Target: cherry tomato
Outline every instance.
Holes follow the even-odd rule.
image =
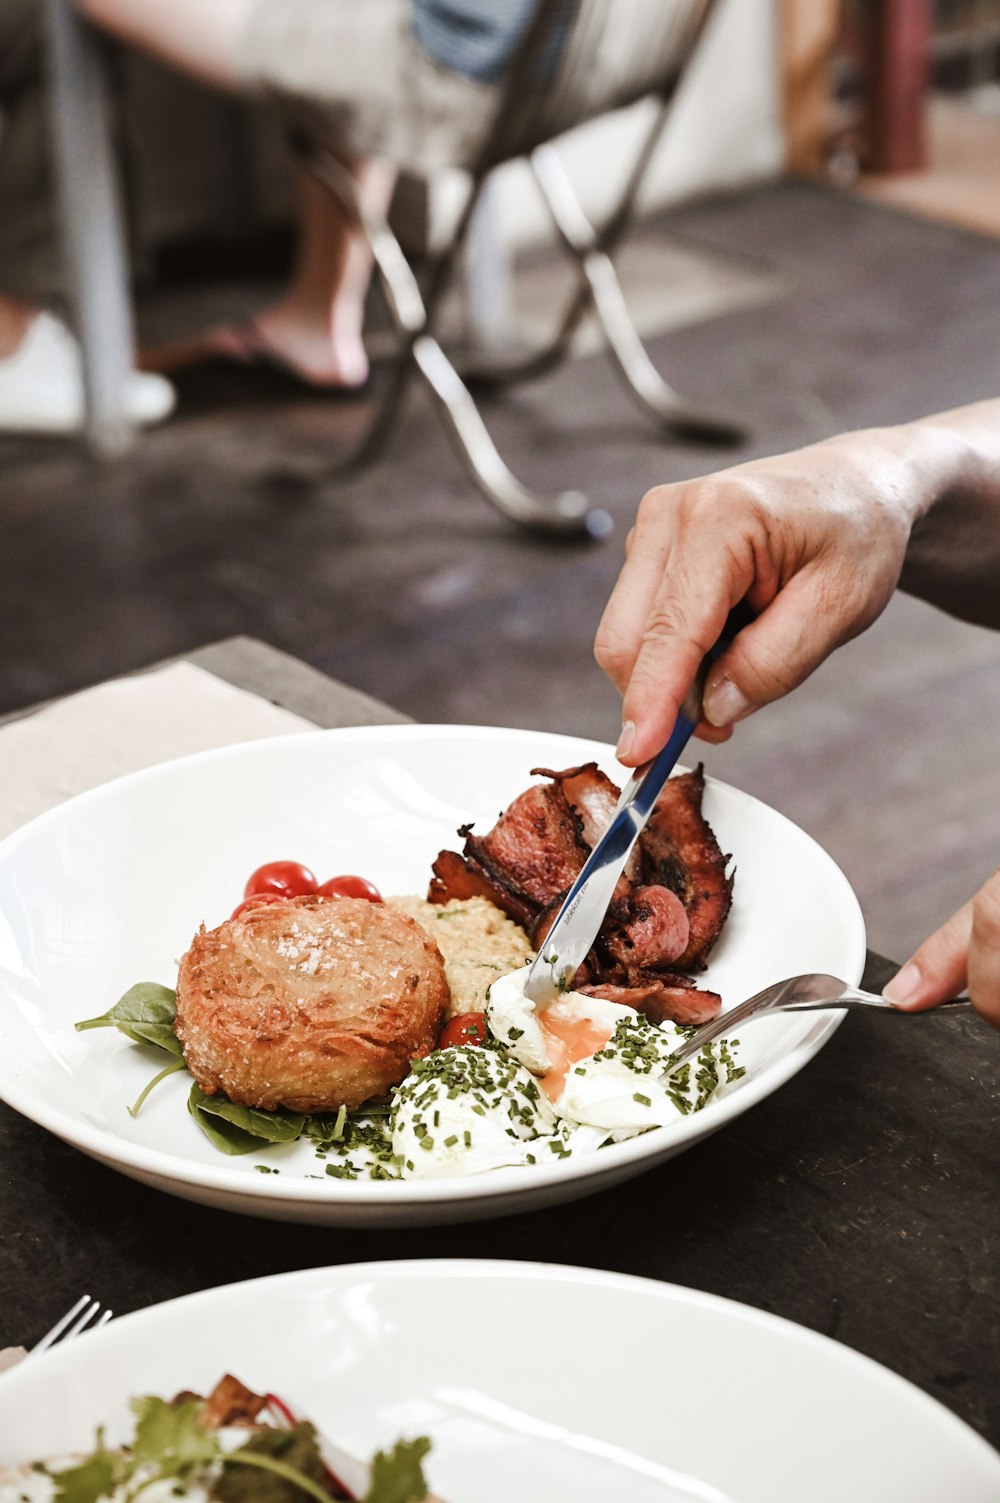
[[[267,893],[283,897],[292,897],[316,893],[318,884],[314,875],[308,868],[294,861],[274,861],[261,866],[251,876],[245,885],[244,898]]]
[[[438,1047],[443,1048],[471,1045],[481,1046],[487,1042],[486,1015],[481,1012],[467,1012],[451,1019],[443,1028],[439,1038]]]
[[[382,903],[383,899],[378,889],[367,879],[354,875],[343,875],[332,878],[318,887],[319,895],[331,897],[349,897],[363,899],[375,903]]]
[[[265,905],[285,900],[280,893],[257,893],[239,903],[231,915],[231,919],[236,919],[246,910],[255,906]]]

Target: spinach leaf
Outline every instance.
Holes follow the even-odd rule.
[[[251,1108],[233,1103],[221,1093],[209,1097],[199,1090],[198,1106],[213,1116],[220,1118],[259,1139],[277,1143],[294,1141],[301,1136],[306,1120],[304,1115],[289,1112],[282,1108],[273,1111]]]
[[[186,1068],[186,1064],[182,1056],[172,1060],[149,1081],[140,1093],[133,1105],[127,1108],[130,1116],[134,1119],[151,1092],[163,1079],[170,1075]]]
[[[208,1095],[194,1082],[188,1101],[189,1112],[215,1147],[228,1154],[235,1155],[260,1150],[262,1143],[292,1142],[302,1134],[306,1117],[281,1110],[269,1112],[233,1104],[222,1094]]]
[[[195,1082],[192,1087],[188,1100],[188,1112],[215,1148],[228,1155],[240,1155],[261,1150],[261,1140],[220,1119],[213,1116],[203,1110],[201,1103],[204,1096]]]
[[[171,989],[155,983],[137,983],[130,988],[106,1014],[75,1024],[77,1032],[100,1027],[117,1027],[126,1037],[139,1044],[149,1044],[179,1056],[183,1051],[174,1031],[176,1012],[176,993]]]

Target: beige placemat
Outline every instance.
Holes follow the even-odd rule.
[[[181,662],[141,675],[101,685],[69,697],[0,730],[0,838],[30,819],[72,796],[124,774],[189,753],[250,740],[315,728],[309,721],[232,685],[189,663]]]

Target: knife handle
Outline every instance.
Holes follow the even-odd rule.
[[[615,813],[629,805],[644,824],[666,781],[683,752],[701,717],[701,688],[710,663],[722,654],[741,630],[755,619],[755,614],[743,600],[732,608],[717,641],[705,656],[697,679],[677,716],[670,736],[664,747],[651,760],[635,770],[622,792]]]
[[[702,694],[709,667],[731,644],[739,632],[755,620],[756,616],[744,600],[731,609],[718,639],[705,655],[695,679],[685,698],[679,717],[690,719],[695,725],[702,719]]]

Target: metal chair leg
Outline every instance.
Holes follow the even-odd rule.
[[[545,144],[532,151],[529,161],[546,203],[564,243],[577,260],[612,357],[635,401],[667,428],[705,441],[736,444],[744,440],[747,432],[742,424],[688,402],[665,381],[652,363],[630,317],[614,266],[582,208],[555,148]]]
[[[85,434],[91,447],[102,456],[120,453],[130,445],[135,432],[127,408],[127,385],[133,365],[134,344],[125,238],[107,115],[103,63],[97,40],[68,0],[46,0],[51,60],[53,141],[66,251],[71,274],[77,331],[82,351],[86,406]]]
[[[552,500],[533,495],[514,475],[499,454],[470,393],[436,340],[423,334],[413,343],[412,356],[425,381],[468,473],[488,500],[511,520],[532,529],[556,534],[585,535],[600,539],[608,536],[614,524],[606,511],[591,507],[585,495],[576,491],[567,491]]]
[[[558,368],[570,353],[573,338],[584,314],[591,305],[591,296],[584,278],[568,303],[558,324],[556,332],[546,344],[525,353],[518,349],[508,355],[485,352],[465,357],[460,362],[461,376],[474,388],[491,391],[539,378]]]
[[[462,361],[462,375],[473,385],[489,390],[538,378],[557,368],[570,352],[573,338],[585,314],[593,304],[587,277],[578,265],[578,282],[548,343],[527,353],[517,353],[506,358]],[[656,117],[647,131],[625,179],[615,208],[600,228],[590,227],[595,249],[610,252],[625,233],[631,220],[636,198],[657,145],[667,126],[677,83],[681,75],[680,67],[676,79],[664,87]],[[709,10],[707,5],[689,38],[686,56],[692,52]]]
[[[611,517],[603,510],[591,507],[585,495],[569,490],[554,498],[539,498],[521,483],[502,459],[479,413],[471,394],[430,331],[430,316],[445,280],[447,267],[438,263],[426,299],[408,260],[386,219],[365,213],[358,204],[352,180],[339,163],[317,160],[314,170],[354,215],[366,234],[391,313],[403,345],[390,378],[389,390],[361,443],[345,463],[350,468],[367,461],[388,437],[402,401],[408,376],[414,370],[421,376],[463,464],[485,498],[507,518],[525,527],[552,534],[606,537],[612,529]],[[461,230],[453,242],[452,255],[461,241]]]

